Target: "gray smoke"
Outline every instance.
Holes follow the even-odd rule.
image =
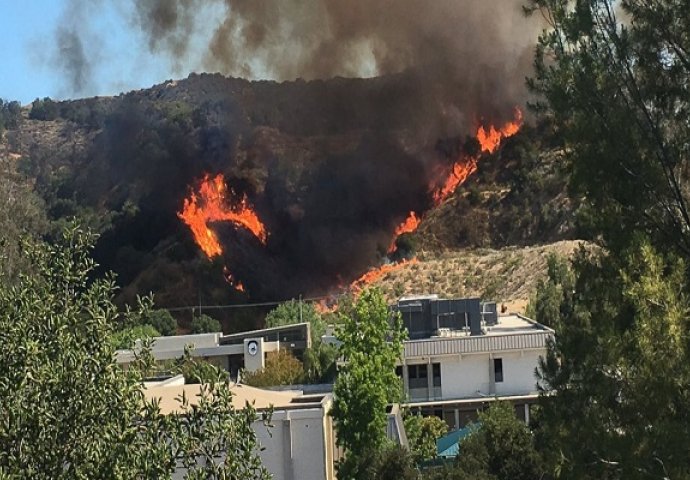
[[[194,35],[215,27],[202,55],[201,68],[250,79],[267,78],[279,80],[332,78],[336,76],[361,77],[391,74],[413,68],[421,70],[430,83],[426,87],[445,90],[453,97],[463,97],[464,102],[482,103],[482,113],[493,115],[493,106],[519,104],[525,96],[524,79],[530,72],[535,39],[540,26],[536,18],[526,18],[522,12],[522,0],[227,0],[138,0],[135,14],[153,52],[167,54],[173,60],[189,53]],[[210,5],[221,15],[212,22],[197,18],[195,13]],[[465,112],[478,112],[477,105],[456,105]]]
[[[126,23],[142,32],[150,53],[166,56],[176,72],[185,73],[194,70],[216,71],[228,75],[252,79],[292,80],[297,78],[322,79],[338,76],[365,77],[395,73],[415,68],[424,75],[426,87],[442,91],[447,97],[461,100],[444,104],[446,116],[481,115],[506,117],[510,108],[525,99],[524,79],[530,72],[534,42],[541,27],[536,16],[527,19],[522,12],[522,0],[163,0],[132,0],[132,8],[119,10],[131,16]],[[84,31],[81,27],[60,34],[66,47],[63,63],[75,88],[86,83],[90,73],[89,62],[80,46]],[[72,12],[84,8],[83,1],[73,0],[68,8]]]
[[[63,74],[65,93],[70,96],[90,94],[94,89],[94,74],[101,60],[99,52],[102,43],[99,35],[94,32],[90,20],[103,4],[105,0],[72,0],[67,3],[60,17],[54,33],[55,42],[54,47],[50,53],[50,63]],[[41,45],[37,48],[43,49],[45,45]]]

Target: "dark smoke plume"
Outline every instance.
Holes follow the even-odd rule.
[[[64,74],[66,92],[72,95],[82,95],[87,94],[92,90],[94,71],[99,61],[99,55],[97,46],[100,42],[91,30],[89,24],[89,19],[100,3],[100,0],[89,2],[85,0],[71,0],[60,17],[59,23],[55,31],[55,48],[52,54],[52,64]]]
[[[112,0],[115,10],[129,17],[126,24],[141,31],[151,54],[167,56],[174,70],[183,75],[194,70],[212,71],[248,79],[325,79],[337,76],[369,77],[416,69],[424,74],[424,88],[432,88],[443,93],[443,106],[450,128],[456,129],[468,121],[468,115],[506,118],[513,105],[521,103],[525,98],[524,77],[530,73],[533,45],[540,26],[535,18],[525,18],[521,8],[523,0],[347,0],[134,0],[130,9]],[[82,47],[89,35],[88,16],[93,7],[82,0],[71,0],[57,37],[64,47],[59,59],[75,92],[83,92],[91,77],[93,60]]]
[[[168,54],[172,60],[187,54],[197,29],[207,30],[217,24],[203,56],[202,69],[250,79],[269,78],[279,80],[330,78],[336,76],[357,77],[390,74],[413,68],[420,69],[434,86],[463,99],[456,115],[477,114],[479,104],[483,115],[493,115],[496,108],[521,102],[524,95],[524,79],[530,70],[534,42],[539,26],[534,19],[526,19],[522,12],[522,0],[354,0],[342,1],[320,0],[155,0],[137,0],[137,23],[143,30],[153,52]],[[216,24],[194,17],[201,7],[211,5],[224,14]]]

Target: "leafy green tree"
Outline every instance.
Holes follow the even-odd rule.
[[[690,379],[687,338],[688,334],[688,257],[690,253],[690,216],[688,212],[688,191],[690,129],[686,121],[690,107],[690,91],[687,80],[690,73],[690,21],[684,1],[641,2],[636,0],[576,2],[561,0],[533,0],[532,5],[550,24],[538,42],[535,77],[529,84],[542,98],[537,106],[557,130],[571,174],[571,188],[584,199],[580,225],[605,248],[600,252],[581,254],[575,262],[573,295],[551,295],[536,304],[540,316],[552,318],[558,335],[539,371],[541,387],[556,394],[543,395],[537,431],[554,472],[564,478],[683,478],[690,475],[687,447],[690,443],[690,428],[686,417]],[[565,285],[552,277],[553,286]]]
[[[1,136],[4,130],[9,130],[18,128],[22,121],[21,106],[19,102],[15,101],[6,101],[0,98],[0,134]]]
[[[159,336],[161,335],[153,326],[144,324],[146,325],[137,325],[120,330],[116,332],[110,337],[116,349],[130,349],[134,348],[135,342],[138,340],[143,340]]]
[[[166,310],[154,310],[143,320],[152,326],[163,336],[174,336],[177,332],[177,323],[174,317]]]
[[[416,469],[414,460],[409,451],[397,445],[389,444],[385,444],[381,449],[364,453],[363,455],[344,465],[339,469],[338,478],[350,478],[354,477],[358,480],[416,480],[420,478],[418,470]],[[349,469],[344,471],[343,467]]]
[[[564,299],[556,326],[557,338],[539,368],[539,384],[548,394],[542,398],[537,433],[554,470],[564,478],[618,478],[632,479],[659,476],[681,478],[690,474],[690,465],[684,452],[690,441],[690,428],[684,416],[690,407],[690,398],[685,393],[690,382],[688,346],[688,304],[685,262],[673,255],[661,255],[643,237],[637,236],[638,245],[620,255],[599,253],[579,256],[574,265],[576,276],[576,295]]]
[[[267,329],[268,328],[305,322],[310,323],[312,342],[314,344],[320,342],[321,337],[325,332],[325,324],[320,313],[316,309],[313,303],[293,299],[279,305],[273,310],[268,313],[265,320]]]
[[[411,451],[417,461],[428,460],[435,458],[437,453],[436,440],[444,435],[448,432],[448,426],[443,420],[435,416],[424,417],[418,414],[407,414],[404,420],[405,430],[407,436]]]
[[[293,299],[279,305],[266,315],[266,328],[305,322],[309,322],[310,326],[312,346],[305,350],[304,357],[305,376],[304,381],[311,383],[318,383],[331,382],[335,378],[336,370],[335,362],[338,354],[336,346],[324,344],[320,339],[326,330],[326,322],[324,318],[312,302],[303,302]]]
[[[205,314],[198,315],[200,316],[195,316],[191,323],[190,328],[191,333],[194,334],[208,333],[221,332],[222,328],[219,322],[215,319]]]
[[[202,389],[198,407],[188,408],[188,399],[182,398],[180,408],[187,410],[185,415],[162,415],[157,402],[144,400],[142,374],[151,367],[151,354],[146,342],[137,361],[126,370],[115,364],[115,348],[111,339],[114,324],[126,323],[119,316],[141,314],[135,310],[120,314],[112,301],[115,288],[112,277],[92,278],[95,266],[89,255],[93,236],[72,225],[55,245],[29,244],[25,251],[34,266],[31,274],[22,274],[14,286],[0,285],[0,362],[0,477],[42,479],[91,479],[170,478],[178,465],[186,466],[188,479],[269,478],[258,457],[256,437],[251,424],[259,417],[251,407],[237,411],[233,407],[228,383],[208,385]]]
[[[480,477],[495,478],[499,480],[534,480],[543,478],[544,473],[541,459],[535,447],[533,436],[527,426],[516,417],[513,406],[507,402],[495,402],[486,410],[479,414],[479,424],[478,429],[462,440],[459,447],[460,451],[456,461],[456,468],[469,478]]]
[[[47,121],[50,120],[54,120],[58,117],[59,111],[58,104],[49,97],[46,97],[42,99],[37,98],[32,102],[32,106],[29,115],[30,119]]]
[[[556,327],[562,314],[566,314],[568,312],[561,312],[561,308],[565,308],[572,303],[570,300],[574,292],[575,280],[574,275],[567,259],[558,256],[554,254],[550,254],[547,259],[547,279],[538,281],[535,296],[528,306],[527,315],[541,323],[548,326]]]
[[[331,414],[335,421],[338,445],[346,449],[345,460],[339,466],[339,471],[343,478],[358,478],[358,471],[351,466],[357,464],[357,458],[378,451],[386,443],[387,406],[401,397],[401,388],[399,380],[395,373],[395,366],[402,353],[402,343],[406,334],[399,315],[391,313],[381,291],[377,289],[364,289],[355,304],[340,310],[339,315],[341,319],[336,335],[341,342],[340,353],[345,361],[338,374],[334,387],[334,404]]]
[[[304,350],[303,361],[305,373],[305,381],[308,383],[329,383],[333,382],[337,375],[336,362],[338,355],[338,349],[335,345],[319,342]]]
[[[192,354],[193,349],[185,347],[184,356],[176,360],[173,365],[172,370],[172,374],[182,374],[185,380],[185,384],[215,384],[225,381],[228,377],[227,373],[205,360],[206,359],[195,358]]]
[[[302,363],[287,350],[281,349],[275,352],[270,352],[267,354],[266,361],[264,368],[255,372],[247,372],[242,375],[242,381],[248,385],[260,387],[297,384],[303,381],[305,374]]]

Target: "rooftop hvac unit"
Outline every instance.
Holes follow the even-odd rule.
[[[498,317],[497,306],[496,302],[486,302],[482,304],[482,317],[484,321],[487,326],[492,326],[498,324]]]
[[[439,328],[437,331],[437,335],[440,337],[447,337],[451,336],[451,330],[448,328]]]

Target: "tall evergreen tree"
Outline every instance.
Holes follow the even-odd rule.
[[[535,77],[528,82],[538,96],[537,110],[557,129],[571,174],[571,186],[584,200],[578,223],[600,247],[575,259],[573,276],[552,273],[536,304],[537,319],[555,327],[558,335],[539,371],[541,386],[549,392],[542,397],[542,411],[538,419],[540,440],[556,473],[566,478],[684,478],[690,475],[690,424],[687,417],[690,406],[690,371],[688,353],[688,258],[690,254],[689,176],[690,172],[690,47],[688,3],[682,0],[587,0],[532,0],[531,9],[540,13],[548,24],[537,48]]]

